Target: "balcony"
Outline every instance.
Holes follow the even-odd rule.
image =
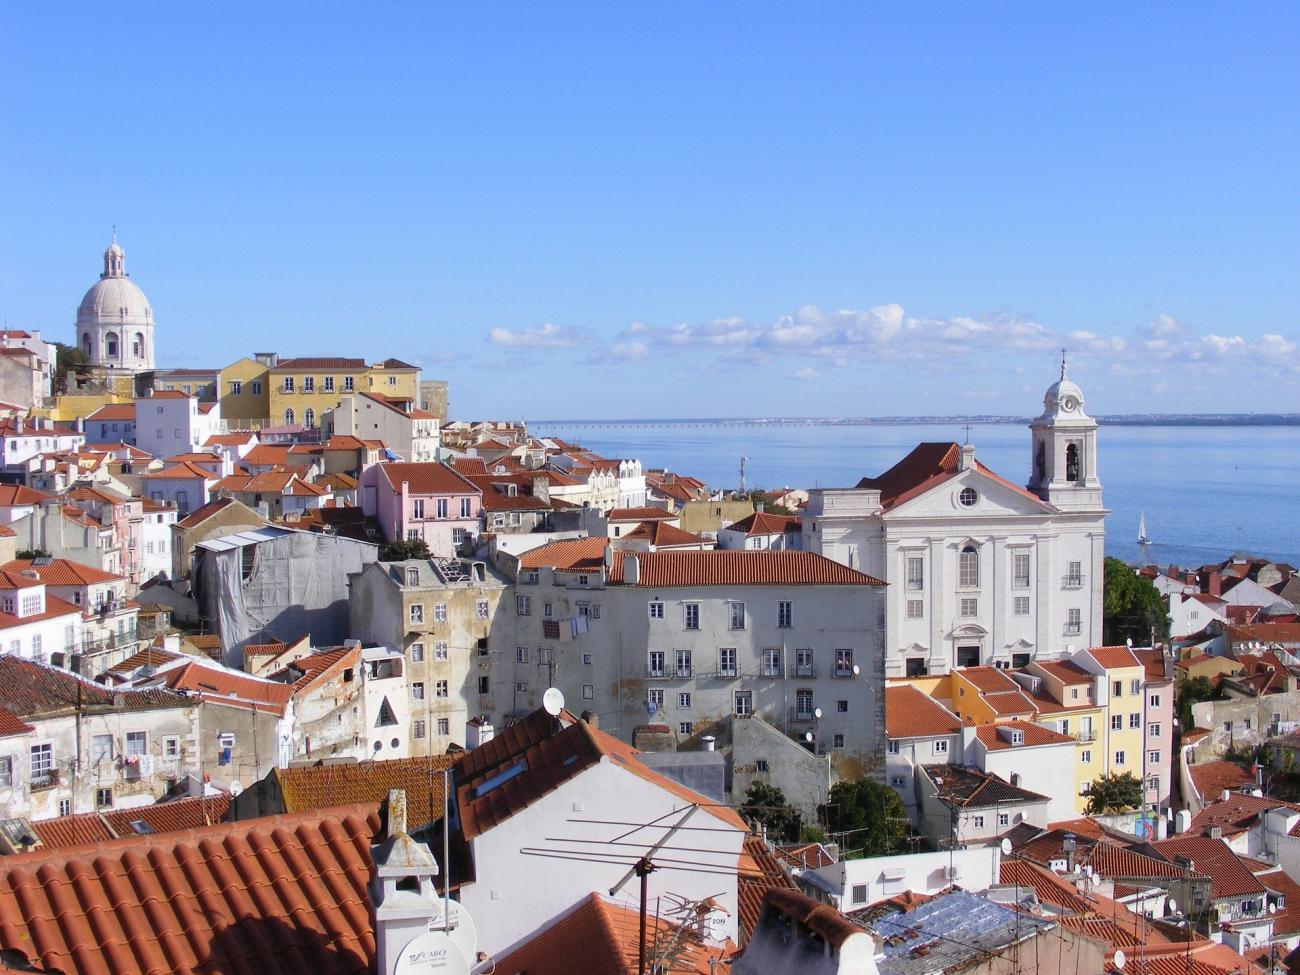
[[[1066,623],[1063,628],[1063,632],[1065,636],[1077,636],[1081,634],[1082,627],[1080,623]]]
[[[719,668],[710,676],[718,680],[733,680],[738,679],[738,671],[733,667],[727,668]]]
[[[1062,581],[1062,588],[1068,590],[1074,590],[1081,589],[1084,584],[1084,577],[1081,575],[1065,575]]]
[[[663,667],[648,666],[646,670],[646,677],[650,679],[664,679],[667,675],[667,670]]]
[[[812,723],[817,720],[814,707],[810,706],[806,709],[796,706],[790,708],[790,721],[794,723]]]
[[[56,769],[51,769],[44,772],[34,772],[31,777],[30,786],[30,791],[36,791],[49,789],[58,785],[59,779],[59,771]]]
[[[796,664],[793,670],[792,676],[796,678],[817,678],[817,672],[815,665],[809,664]]]
[[[832,676],[837,679],[852,679],[855,675],[851,665],[847,666],[837,665],[834,670]]]
[[[761,672],[761,676],[768,678],[779,678],[783,676],[783,668],[779,664],[775,665],[763,665]]]

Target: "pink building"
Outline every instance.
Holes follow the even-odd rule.
[[[446,464],[434,462],[393,462],[374,465],[363,470],[361,481],[364,515],[377,518],[387,540],[424,539],[434,557],[450,557],[457,553],[461,543],[477,534],[481,510],[481,490]]]
[[[1169,807],[1172,773],[1177,757],[1174,748],[1173,727],[1174,713],[1173,661],[1162,649],[1134,649],[1133,653],[1145,668],[1144,696],[1144,717],[1145,739],[1144,771],[1146,783],[1146,801],[1161,811]]]

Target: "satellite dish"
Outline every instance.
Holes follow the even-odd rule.
[[[1000,848],[1002,855],[1009,856],[1012,851],[1012,844],[1010,840],[1004,837],[1001,841]]]
[[[438,902],[440,910],[429,923],[430,931],[447,934],[460,949],[467,959],[476,958],[478,953],[478,938],[476,925],[467,910],[460,902],[453,900],[449,901],[450,915],[450,928],[444,925],[441,909],[443,901]]]
[[[821,708],[814,708],[814,719],[819,720],[823,717],[823,712]]]
[[[814,738],[813,733],[810,731],[806,732],[804,737],[806,742],[810,744],[813,742]]]
[[[470,975],[470,963],[458,945],[448,934],[441,931],[428,931],[412,939],[401,951],[392,975],[429,975],[436,972],[442,975]]]
[[[1268,906],[1268,913],[1271,915],[1276,913],[1277,909],[1277,905],[1274,903],[1270,903]]]
[[[1133,646],[1133,639],[1130,637],[1126,639],[1126,646],[1131,649]]]
[[[1172,897],[1167,898],[1167,909],[1172,914],[1176,914],[1178,906],[1176,900]]]
[[[558,716],[564,707],[564,698],[562,693],[558,688],[551,687],[546,690],[543,695],[543,707],[546,712],[553,716]]]
[[[1122,971],[1124,968],[1127,960],[1125,954],[1122,949],[1117,948],[1114,954],[1113,962],[1115,969]]]
[[[861,673],[861,669],[859,665],[855,664],[852,669],[853,673],[855,677],[859,676]]]

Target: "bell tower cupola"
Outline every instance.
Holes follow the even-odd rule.
[[[1062,511],[1093,511],[1102,509],[1101,484],[1097,476],[1097,422],[1085,413],[1081,388],[1068,378],[1065,354],[1063,349],[1059,379],[1045,392],[1043,413],[1030,423],[1032,451],[1031,472],[1028,489]]]

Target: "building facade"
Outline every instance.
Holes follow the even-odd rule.
[[[103,255],[104,269],[99,280],[87,291],[78,308],[76,321],[77,345],[97,369],[128,374],[152,371],[155,365],[154,324],[151,305],[139,287],[129,278],[125,268],[125,255],[115,236]]]

